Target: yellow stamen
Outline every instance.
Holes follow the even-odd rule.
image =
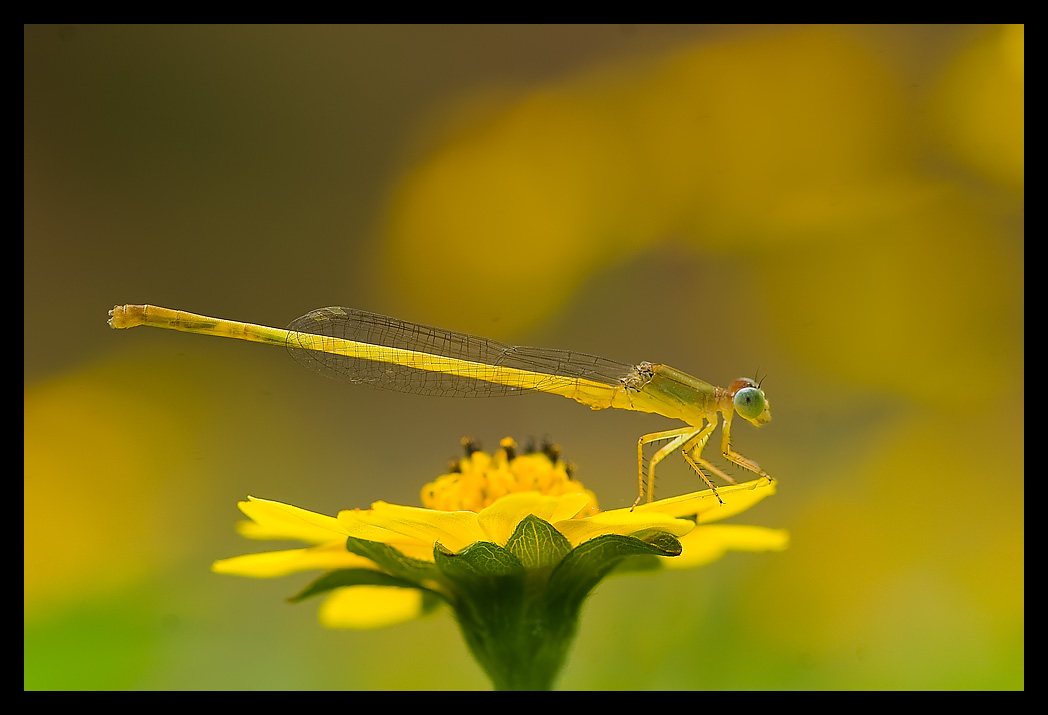
[[[553,448],[516,456],[517,445],[511,438],[505,438],[493,456],[481,451],[471,451],[467,447],[467,456],[458,461],[458,470],[441,476],[423,487],[421,494],[423,507],[443,511],[480,511],[501,497],[511,493],[535,491],[546,495],[585,494],[589,499],[589,509],[582,512],[580,517],[599,512],[595,495],[569,475],[567,466],[558,456]]]

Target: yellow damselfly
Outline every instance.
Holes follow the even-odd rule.
[[[703,449],[718,424],[718,412],[723,418],[721,452],[727,460],[762,477],[772,479],[756,463],[731,449],[730,427],[735,413],[758,427],[771,419],[769,403],[756,380],[739,378],[723,389],[665,365],[642,362],[633,366],[574,351],[508,345],[472,335],[421,325],[351,308],[331,307],[314,310],[292,322],[286,330],[215,318],[150,305],[122,305],[110,310],[109,326],[120,329],[143,325],[283,346],[302,364],[329,377],[380,388],[423,395],[479,397],[538,392],[562,395],[595,409],[617,408],[657,414],[686,422],[687,426],[643,435],[638,442],[638,495],[635,506],[646,496],[649,502],[653,499],[655,466],[677,450],[720,500],[717,490],[703,469],[733,484],[734,480],[701,456]],[[651,458],[645,475],[643,453],[645,445],[669,440]]]

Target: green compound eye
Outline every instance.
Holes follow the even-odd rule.
[[[748,420],[753,420],[759,417],[764,411],[766,404],[764,393],[758,388],[752,387],[748,387],[739,390],[734,397],[734,406],[739,415]]]

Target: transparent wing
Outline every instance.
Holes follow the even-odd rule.
[[[296,360],[308,368],[332,378],[378,388],[423,395],[466,397],[488,397],[542,390],[541,382],[518,380],[501,376],[498,382],[491,381],[493,373],[482,366],[496,366],[536,373],[588,380],[602,385],[617,386],[632,372],[633,366],[574,351],[505,345],[496,341],[458,332],[421,325],[351,308],[330,307],[311,311],[289,324],[288,350]],[[437,360],[427,370],[425,361],[414,361],[423,368],[406,366],[393,361],[388,350],[368,350],[367,346],[390,348],[475,364],[476,368],[459,365],[458,374],[446,372]],[[300,333],[327,336],[361,344],[362,348],[354,357],[301,347],[295,336]]]

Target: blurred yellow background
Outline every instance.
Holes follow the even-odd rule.
[[[330,514],[381,499],[411,505],[468,434],[492,449],[503,436],[556,440],[607,509],[632,503],[635,438],[674,425],[656,416],[588,409],[544,394],[501,400],[441,400],[356,388],[313,376],[276,348],[158,330],[111,331],[104,318],[115,303],[147,303],[280,327],[316,306],[346,305],[522,344],[578,349],[624,362],[661,361],[717,384],[764,373],[774,420],[759,431],[743,423],[734,430],[735,446],[779,479],[779,494],[734,521],[790,530],[791,547],[780,554],[734,554],[699,570],[609,579],[589,599],[564,689],[1024,689],[1024,29],[1020,26],[725,27],[685,26],[197,27],[26,26],[24,30],[24,683],[26,688],[251,689],[486,688],[488,682],[465,650],[449,613],[375,632],[328,631],[316,624],[316,603],[285,604],[310,578],[257,581],[210,574],[212,560],[268,548],[235,535],[236,501],[251,494]],[[698,480],[674,457],[659,478],[662,496],[695,490]]]

